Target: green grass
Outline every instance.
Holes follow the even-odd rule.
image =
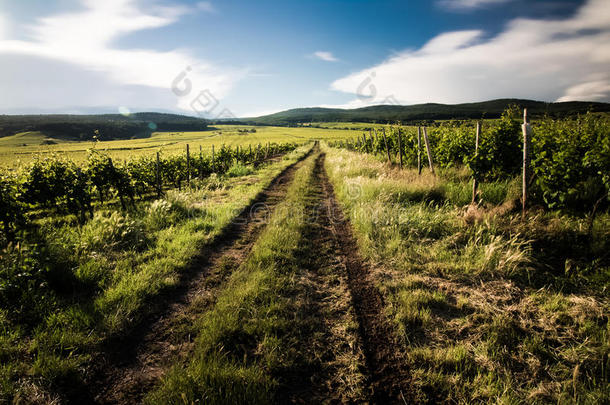
[[[301,157],[309,147],[303,147],[289,154],[277,163],[262,166],[247,175],[222,178],[212,177],[197,184],[197,188],[181,191],[168,191],[163,199],[139,204],[128,212],[119,212],[111,208],[99,210],[93,220],[81,226],[68,217],[38,219],[37,244],[22,244],[8,247],[2,254],[2,298],[11,298],[7,308],[0,313],[0,355],[4,360],[0,369],[0,400],[9,402],[19,399],[24,402],[32,402],[39,398],[53,398],[56,388],[78,390],[82,385],[84,372],[106,339],[123,334],[154,308],[155,297],[175,287],[182,272],[190,269],[191,262],[281,170]]]
[[[198,333],[193,354],[188,364],[175,366],[163,379],[161,386],[148,397],[148,403],[171,404],[193,403],[199,399],[211,404],[222,403],[272,403],[276,393],[282,373],[296,367],[299,355],[298,337],[301,332],[297,311],[300,267],[299,256],[306,224],[303,217],[291,212],[304,212],[311,199],[307,197],[312,191],[312,172],[315,160],[313,155],[296,173],[285,200],[278,206],[249,256],[232,275],[217,299],[216,305],[206,313],[196,326]]]
[[[288,142],[305,143],[315,140],[336,140],[354,136],[353,131],[310,128],[264,127],[226,125],[217,125],[206,131],[196,132],[155,132],[148,138],[94,142],[86,141],[79,142],[48,138],[38,132],[29,132],[6,137],[0,137],[0,166],[15,168],[22,164],[30,161],[38,154],[58,153],[76,162],[86,161],[87,155],[87,149],[94,148],[107,151],[112,158],[121,160],[144,155],[153,156],[158,151],[170,155],[184,152],[188,143],[192,154],[198,154],[201,146],[204,153],[211,154],[212,144],[217,148],[224,144],[228,146],[255,147],[259,144],[264,145],[268,142],[284,143]],[[256,132],[238,132],[245,129],[256,129]]]
[[[524,222],[514,210],[514,202],[519,190],[517,180],[481,184],[482,204],[477,207],[464,207],[470,202],[472,186],[468,174],[462,169],[441,170],[436,177],[425,171],[420,177],[414,169],[397,170],[383,163],[381,158],[326,147],[326,166],[338,197],[354,229],[362,255],[380,267],[377,283],[385,298],[387,315],[394,323],[405,350],[417,401],[423,403],[603,403],[609,401],[610,305],[606,292],[610,286],[610,269],[604,257],[610,247],[610,214],[599,215],[591,235],[587,231],[587,219],[533,209]]]

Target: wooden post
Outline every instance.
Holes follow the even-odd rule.
[[[435,174],[434,170],[433,163],[430,146],[429,144],[429,140],[426,127],[423,127],[423,131],[425,144],[426,147],[429,164],[430,169],[432,174]]]
[[[387,154],[388,161],[391,165],[391,158],[389,148],[387,141],[386,132],[385,134],[385,129],[384,127],[382,132],[384,141]]]
[[[189,144],[187,144],[186,147],[186,154],[187,172],[187,186],[191,187],[190,186],[191,173],[190,162],[190,153]]]
[[[160,156],[158,151],[156,154],[156,177],[157,191],[157,195],[159,199],[161,196],[161,190],[160,171]]]
[[[422,168],[421,161],[421,127],[418,127],[417,132],[417,160],[418,170],[418,174],[421,175]]]
[[[216,172],[215,163],[215,154],[214,145],[212,145],[212,169],[214,173]]]
[[[522,216],[524,215],[527,207],[528,197],[528,181],[530,177],[530,154],[531,149],[530,144],[532,128],[528,122],[527,109],[524,109],[523,124],[522,123],[523,143],[523,168],[522,191]]]
[[[480,120],[479,122],[478,120],[476,126],[475,147],[475,157],[478,155],[479,141],[481,126]],[[477,192],[478,188],[478,183],[477,179],[475,175],[473,175],[473,184],[472,199],[471,203],[474,204],[476,201]]]
[[[269,141],[266,148],[265,157],[265,159],[267,159],[269,154],[269,147],[270,149]]]
[[[399,166],[401,170],[403,166],[402,141],[401,140],[401,131],[399,127],[398,132],[398,140],[399,158]]]

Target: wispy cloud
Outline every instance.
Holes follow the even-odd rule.
[[[607,0],[589,0],[570,18],[553,20],[519,19],[511,20],[500,34],[488,39],[479,30],[450,32],[435,37],[420,49],[401,53],[380,64],[337,80],[332,85],[332,89],[359,96],[348,105],[357,106],[379,103],[390,97],[404,104],[428,102],[457,103],[506,97],[530,98],[550,101],[557,100],[594,100],[610,101],[610,17]]]
[[[119,85],[143,86],[169,90],[173,79],[187,67],[191,67],[190,79],[193,83],[208,89],[218,98],[223,97],[237,80],[241,77],[242,72],[221,69],[205,61],[195,57],[185,50],[158,51],[151,49],[133,49],[117,48],[112,45],[116,39],[134,32],[168,26],[178,21],[180,17],[192,10],[188,7],[179,5],[159,5],[147,7],[145,11],[139,8],[137,0],[81,0],[82,11],[63,13],[43,17],[24,27],[28,40],[20,40],[0,39],[0,54],[18,55],[57,61],[79,68],[87,72],[93,72]],[[188,109],[188,100],[176,99],[178,108]],[[71,75],[70,80],[76,80],[78,76]]]
[[[201,11],[210,13],[214,13],[217,11],[212,2],[208,1],[201,1],[196,4],[196,8]]]
[[[1,40],[7,36],[8,32],[8,22],[6,18],[2,15],[0,13],[0,40]]]
[[[452,10],[469,10],[508,2],[513,0],[438,0],[437,3],[440,6]]]
[[[313,57],[314,57],[321,60],[329,62],[337,62],[339,59],[334,56],[331,52],[323,51],[317,51],[313,53]]]

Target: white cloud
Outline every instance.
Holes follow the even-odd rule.
[[[560,97],[557,101],[608,101],[608,96],[610,93],[610,82],[607,80],[594,80],[584,83],[580,83],[566,89],[564,96]]]
[[[444,7],[455,10],[466,10],[478,8],[493,5],[504,3],[513,0],[439,0],[438,3],[439,6]]]
[[[2,15],[0,13],[0,40],[1,40],[7,36],[9,31],[8,22],[6,18]]]
[[[81,68],[84,74],[75,77],[85,76],[85,72],[94,72],[111,85],[126,86],[140,86],[163,89],[170,95],[173,80],[186,68],[190,67],[187,78],[192,82],[193,92],[208,89],[218,99],[223,97],[244,72],[222,70],[193,56],[185,50],[158,51],[149,49],[125,49],[112,47],[113,41],[127,34],[143,30],[163,27],[177,22],[180,17],[191,10],[183,6],[150,6],[144,11],[138,7],[136,0],[80,0],[84,10],[47,16],[38,19],[30,25],[25,26],[28,40],[12,40],[0,38],[0,55],[18,55],[29,58],[42,58],[40,66],[44,69],[45,61],[55,61]],[[186,111],[190,109],[190,101],[197,95],[192,93],[192,97],[174,97],[174,105],[165,105],[166,109],[178,106]],[[61,93],[65,82],[55,77],[57,93]],[[96,94],[90,94],[90,105],[97,105]],[[19,72],[13,71],[13,80],[20,81]],[[154,104],[154,100],[141,99],[142,103]],[[32,99],[33,107],[38,107]],[[89,83],[82,86],[87,89]]]
[[[610,101],[610,11],[607,0],[590,0],[572,17],[560,20],[515,19],[506,26],[503,32],[492,38],[484,39],[482,31],[463,31],[444,33],[434,38],[418,50],[402,52],[380,64],[337,80],[332,85],[332,89],[357,95],[357,99],[347,104],[361,106],[379,103],[391,96],[403,104],[431,102],[458,103],[508,97],[530,98],[549,101],[560,100],[597,100]]]
[[[339,60],[330,52],[324,51],[317,51],[313,53],[314,57],[324,61],[331,62],[335,62]]]
[[[210,13],[214,13],[217,11],[212,2],[208,1],[201,1],[196,4],[196,8],[201,11]]]

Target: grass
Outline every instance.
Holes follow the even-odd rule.
[[[216,305],[201,317],[196,325],[197,335],[194,351],[185,364],[178,363],[165,375],[160,385],[147,397],[147,402],[153,404],[175,404],[203,402],[211,404],[246,403],[281,403],[291,400],[287,391],[295,390],[301,392],[300,399],[307,402],[307,398],[317,398],[309,386],[309,376],[331,369],[337,373],[321,383],[339,384],[328,394],[357,401],[365,397],[362,388],[363,354],[354,354],[355,348],[345,347],[346,343],[355,346],[357,325],[353,317],[330,314],[321,315],[314,309],[321,303],[314,298],[318,293],[335,298],[333,308],[348,312],[350,305],[336,289],[339,282],[336,278],[330,281],[334,291],[320,291],[308,272],[312,255],[316,254],[308,244],[311,224],[303,214],[312,209],[316,201],[313,174],[316,156],[312,156],[296,174],[284,201],[278,205],[265,229],[255,244],[250,254],[232,274],[227,284],[218,295]],[[323,353],[328,353],[329,347],[320,347],[325,338],[339,332],[336,342],[330,336],[327,345],[338,345],[330,349],[336,356],[332,365]],[[336,332],[325,331],[331,318],[333,328],[339,328]],[[319,277],[333,276],[320,274]]]
[[[592,234],[587,234],[587,219],[559,213],[532,210],[525,222],[513,209],[518,189],[517,180],[480,185],[484,202],[477,207],[469,206],[471,183],[463,169],[443,170],[435,177],[425,171],[420,177],[413,169],[398,170],[383,163],[378,158],[326,147],[326,166],[338,197],[353,226],[362,254],[376,265],[378,286],[386,298],[386,314],[393,322],[405,349],[417,401],[423,403],[604,403],[610,401],[609,365],[610,339],[608,288],[610,284],[610,268],[607,258],[610,241],[610,215],[603,213],[597,219]]]
[[[107,151],[112,158],[121,160],[136,156],[146,155],[153,157],[158,150],[167,155],[183,153],[188,143],[192,154],[198,154],[200,146],[205,154],[211,154],[212,144],[218,149],[222,144],[247,148],[251,145],[253,148],[259,144],[264,145],[268,142],[284,143],[288,142],[305,143],[315,140],[336,140],[354,136],[354,132],[348,130],[336,129],[331,130],[305,127],[297,128],[259,126],[217,125],[206,131],[194,132],[154,132],[150,138],[93,142],[89,141],[78,142],[59,139],[52,139],[39,132],[28,132],[6,137],[0,137],[0,166],[15,168],[22,164],[30,162],[36,155],[54,153],[61,154],[74,161],[79,162],[85,161],[87,157],[87,150],[93,148]],[[253,129],[257,132],[238,132]]]
[[[309,147],[301,147],[276,163],[262,166],[242,176],[205,179],[192,190],[169,191],[163,199],[150,202],[143,202],[128,212],[118,212],[111,208],[99,211],[93,219],[82,226],[67,217],[39,219],[38,244],[11,245],[1,253],[3,288],[0,298],[9,300],[0,313],[0,354],[4,360],[0,368],[0,401],[34,402],[39,397],[49,401],[61,399],[61,392],[82,390],[84,373],[106,339],[122,335],[154,308],[155,298],[175,287],[182,272],[189,270],[192,261],[281,170],[301,157]]]
[[[292,212],[303,212],[307,203],[306,197],[310,192],[314,158],[310,157],[306,165],[297,171],[284,201],[277,208],[248,258],[231,276],[226,286],[217,298],[217,303],[197,324],[198,335],[192,359],[187,365],[174,367],[163,380],[162,385],[149,396],[149,402],[166,404],[189,403],[201,400],[207,403],[271,403],[279,384],[277,377],[281,370],[293,368],[296,348],[291,340],[297,332],[294,320],[295,302],[289,297],[297,295],[298,281],[299,247],[306,224],[301,216],[288,214]]]

